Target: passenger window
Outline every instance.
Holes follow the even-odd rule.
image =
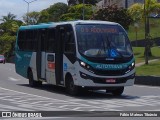
[[[67,26],[65,37],[65,41],[64,52],[67,53],[74,53],[75,51],[75,42],[73,30],[71,26]]]
[[[18,42],[19,50],[24,50],[25,48],[25,44],[26,32],[24,31],[19,31],[18,36]]]
[[[48,37],[46,45],[46,51],[49,52],[55,52],[55,29],[53,28],[49,29],[48,30]]]

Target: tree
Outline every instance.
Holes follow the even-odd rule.
[[[73,6],[78,4],[78,0],[67,0],[69,6]]]
[[[73,6],[78,4],[82,4],[84,1],[84,5],[85,4],[97,5],[95,4],[97,3],[102,0],[69,0],[67,1],[69,6]]]
[[[96,12],[92,17],[93,20],[98,20],[109,21],[116,22],[120,24],[127,30],[129,29],[129,26],[133,21],[130,15],[127,11],[128,10],[123,8],[119,8],[115,5],[112,5],[110,6],[105,7],[107,8],[103,8]]]
[[[144,12],[143,8],[143,4],[137,3],[135,4],[134,4],[128,8],[128,11],[132,18],[135,23],[137,23],[142,20]]]
[[[68,12],[68,13],[62,15],[60,19],[60,20],[64,21],[68,20],[72,20],[83,19],[83,13],[82,15],[83,11],[83,7],[84,8],[85,14],[84,13],[84,18],[85,20],[90,19],[93,13],[92,9],[92,5],[83,4],[85,5],[81,4],[77,4],[79,5],[71,6],[69,7]]]
[[[33,25],[38,23],[40,17],[40,13],[38,12],[32,11],[34,12],[27,13],[27,14],[23,16],[23,19],[27,25],[28,24]]]
[[[134,20],[135,22],[139,22],[140,20],[144,20],[143,21],[145,24],[145,34],[146,44],[144,53],[145,57],[145,63],[148,64],[148,56],[152,56],[151,50],[152,44],[150,44],[154,41],[151,41],[151,37],[152,38],[150,34],[149,18],[151,14],[160,14],[160,3],[157,2],[157,0],[145,0],[145,4],[134,4],[129,8],[129,12]]]
[[[43,10],[40,12],[40,16],[38,22],[39,23],[44,23],[49,22],[49,16],[50,16],[47,10]]]
[[[16,20],[16,16],[13,14],[10,13],[6,16],[2,16],[2,20],[1,18],[2,23],[0,25],[0,52],[1,54],[5,54],[5,55],[7,59],[12,55],[13,51],[16,38],[16,33],[19,27],[20,26],[24,23],[23,22],[18,20]]]
[[[84,3],[86,4],[97,5],[95,4],[99,1],[97,0],[84,0]],[[83,0],[78,0],[81,5],[83,2]]]
[[[47,9],[47,11],[49,15],[49,20],[52,21],[56,22],[60,20],[60,16],[67,13],[68,9],[68,8],[67,4],[59,2],[60,3],[53,4],[55,5],[49,6],[51,7]]]
[[[1,54],[5,54],[5,57],[8,59],[11,55],[13,52],[15,41],[16,37],[14,36],[10,36],[6,34],[7,35],[0,36],[0,52]]]
[[[2,19],[0,19],[2,22],[6,22],[10,21],[15,20],[16,16],[17,15],[12,14],[9,12],[7,16],[2,16]]]

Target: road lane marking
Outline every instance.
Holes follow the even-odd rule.
[[[134,86],[139,87],[145,87],[153,89],[152,88],[160,89],[160,86],[153,86],[141,85],[134,85],[133,88]]]
[[[12,77],[8,77],[8,80],[15,81],[19,81],[21,79],[17,79]]]
[[[0,104],[0,108],[11,109],[12,110],[16,110],[14,109],[21,111],[33,111],[31,109],[21,108],[13,106]]]
[[[124,96],[124,98],[119,98],[107,99],[109,98],[104,99],[98,98],[94,99],[73,99],[75,98],[63,100],[45,97],[37,95],[31,94],[26,93],[8,89],[0,87],[0,97],[0,101],[4,101],[8,103],[10,105],[12,105],[21,109],[25,108],[26,109],[30,109],[34,111],[40,110],[47,111],[117,111],[121,110],[122,111],[127,109],[132,110],[143,110],[145,106],[146,110],[150,110],[159,109],[160,107],[160,96],[156,95],[141,96],[130,96],[130,98]],[[14,95],[12,95],[8,93],[12,93]],[[6,95],[4,94],[5,92],[6,94]]]
[[[57,99],[50,98],[37,95],[31,94],[26,93],[17,91],[4,88],[0,87],[0,89],[12,92],[14,92],[25,95],[27,96],[28,94],[28,97],[31,97],[31,99],[24,99],[25,97],[24,98],[23,96],[23,100],[18,100],[20,101],[16,100],[18,99],[14,100],[14,97],[16,97],[15,95],[13,96],[6,96],[11,98],[4,98],[4,100],[7,100],[13,103],[18,105],[19,106],[23,107],[36,109],[40,110],[44,109],[42,110],[70,110],[76,107],[89,107],[87,108],[91,107],[93,109],[98,109],[102,108],[98,106],[94,106],[86,104],[73,102]],[[39,100],[41,99],[45,101],[43,102],[49,103],[47,102],[52,102],[54,103],[53,106],[46,106],[42,104],[31,104],[34,102],[30,101],[35,99],[35,97],[37,97],[36,100],[40,101]],[[65,103],[67,107],[65,108],[61,108],[63,109],[59,108],[59,107],[64,105]],[[34,99],[32,99],[33,97]],[[2,99],[3,101],[3,98]],[[70,108],[71,107],[73,108]]]

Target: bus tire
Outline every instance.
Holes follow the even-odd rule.
[[[114,96],[118,96],[122,95],[123,91],[124,91],[124,87],[120,87],[116,88],[116,89],[111,91],[111,92]]]
[[[32,87],[37,87],[42,85],[42,82],[41,81],[37,81],[33,80],[33,74],[31,70],[29,70],[28,77],[29,81],[29,85]]]
[[[74,96],[78,94],[78,86],[74,85],[74,82],[72,77],[68,77],[66,83],[66,90],[68,94]]]

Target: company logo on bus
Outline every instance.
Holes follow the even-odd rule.
[[[96,68],[99,69],[122,69],[124,67],[121,65],[97,65]]]

